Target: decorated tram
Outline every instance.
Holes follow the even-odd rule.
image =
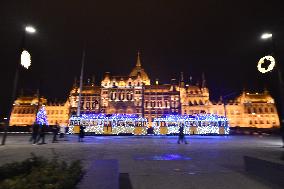
[[[145,135],[147,134],[148,124],[148,122],[146,118],[139,117],[138,115],[134,114],[83,114],[80,116],[71,116],[70,120],[69,121],[69,127],[70,133],[79,133],[79,126],[84,126],[85,128],[85,132],[89,133],[98,134],[103,134],[108,135],[112,134],[117,135],[122,134]]]
[[[229,127],[228,120],[226,117],[213,114],[206,114],[184,115],[166,115],[162,117],[158,118],[154,118],[150,125],[147,119],[139,116],[135,114],[83,114],[80,116],[71,116],[69,123],[69,132],[72,134],[79,133],[79,126],[85,126],[85,132],[94,134],[99,135],[116,135],[123,134],[142,135],[146,135],[149,128],[152,128],[153,134],[160,135],[166,135],[177,134],[180,126],[184,126],[184,134],[193,134],[206,135],[208,134],[225,135],[229,134]]]
[[[185,134],[214,135],[212,134],[221,135],[225,135],[229,134],[229,127],[228,120],[225,116],[221,116],[213,114],[197,114],[193,115],[169,115],[159,118],[154,118],[153,125],[154,133],[160,135],[175,134],[179,132],[179,127],[182,126],[184,127],[184,132]]]

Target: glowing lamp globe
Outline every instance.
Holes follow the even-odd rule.
[[[261,35],[262,40],[263,39],[267,39],[272,38],[272,34],[270,33],[265,33]]]
[[[31,64],[31,56],[29,52],[25,50],[23,50],[21,54],[21,64],[24,68],[28,69]]]
[[[31,33],[35,33],[36,31],[36,29],[32,26],[26,26],[25,29],[26,32]]]
[[[259,71],[259,72],[264,73],[268,73],[266,72],[272,71],[275,66],[275,61],[274,57],[270,56],[266,56],[262,58],[261,58],[258,63],[257,67]],[[269,61],[270,63],[267,68],[263,68],[262,65],[263,63],[264,65],[265,61]]]

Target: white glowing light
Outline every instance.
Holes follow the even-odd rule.
[[[262,58],[261,58],[258,63],[257,67],[260,72],[262,73],[266,73],[273,70],[273,69],[275,65],[275,59],[271,56],[266,56]],[[263,68],[262,66],[263,62],[264,64],[266,59],[267,60],[271,62],[270,63],[268,67],[267,68]]]
[[[28,51],[24,50],[23,51],[21,54],[21,65],[27,69],[28,69],[31,64],[31,56]]]
[[[272,34],[270,33],[265,33],[263,34],[262,34],[261,38],[264,39],[272,38]]]
[[[36,31],[36,29],[34,27],[30,26],[26,26],[25,29],[26,32],[31,33],[35,33]]]

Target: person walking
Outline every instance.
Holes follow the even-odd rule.
[[[52,128],[53,138],[52,143],[54,143],[58,141],[57,139],[57,135],[59,130],[59,127],[56,121],[56,126],[55,124]]]
[[[37,140],[37,144],[46,144],[45,141],[45,135],[46,125],[44,124],[42,125],[40,125],[39,130],[39,136]],[[42,140],[41,143],[39,143],[40,139]]]
[[[65,128],[65,136],[64,141],[68,141],[69,128],[68,124]]]
[[[184,131],[184,127],[182,123],[179,128],[179,133],[178,142],[176,143],[181,144],[179,143],[184,142],[186,144],[188,144],[185,138]]]
[[[38,135],[39,131],[39,124],[36,122],[35,122],[32,127],[32,137],[33,145],[36,145]]]
[[[80,126],[79,137],[79,141],[77,142],[83,142],[83,139],[85,135],[85,130],[84,132],[85,127],[81,125]]]

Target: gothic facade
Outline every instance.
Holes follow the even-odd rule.
[[[152,85],[148,75],[142,66],[139,53],[138,53],[136,65],[127,76],[115,76],[108,72],[104,76],[99,87],[95,85],[94,79],[89,79],[82,87],[82,92],[80,90],[79,83],[75,80],[66,103],[62,104],[48,104],[46,99],[41,99],[40,104],[46,106],[47,114],[50,124],[60,123],[66,125],[71,115],[76,115],[79,98],[79,93],[81,92],[80,113],[91,113],[96,114],[100,113],[109,114],[135,114],[148,119],[150,126],[153,119],[169,114],[176,114],[189,115],[201,113],[210,113],[228,116],[230,126],[268,128],[280,126],[279,119],[275,103],[268,91],[264,91],[264,93],[250,93],[244,92],[237,98],[225,104],[221,101],[216,103],[210,101],[209,96],[209,90],[206,85],[205,77],[203,76],[201,85],[186,84],[181,77],[179,82],[172,78],[170,84],[160,84],[156,82]],[[34,122],[37,103],[34,97],[19,97],[15,102],[10,121],[10,125],[29,125]]]

